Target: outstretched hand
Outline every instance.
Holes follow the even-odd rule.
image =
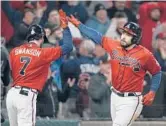
[[[66,14],[61,8],[59,11],[60,21],[60,25],[62,28],[66,28],[68,26],[68,22]]]
[[[76,79],[74,77],[73,79],[69,78],[68,78],[67,82],[69,85],[69,87],[73,87],[73,86],[75,83]]]
[[[77,27],[82,23],[76,18],[72,15],[69,17],[67,17],[70,22]]]

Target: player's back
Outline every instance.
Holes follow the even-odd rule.
[[[10,54],[10,59],[12,72],[13,82],[13,86],[17,85],[22,86],[23,86],[39,90],[40,91],[41,91],[43,87],[48,75],[48,71],[51,61],[55,60],[60,57],[61,52],[61,48],[60,47],[52,48],[41,48],[37,47],[37,45],[33,43],[31,44],[28,43],[21,46],[13,49]]]

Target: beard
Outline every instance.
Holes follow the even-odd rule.
[[[132,45],[132,43],[130,43],[128,44],[123,38],[121,41],[127,44],[123,45],[121,42],[121,46],[124,48],[126,48]]]
[[[121,45],[123,48],[126,48],[132,45],[132,42],[131,44]]]

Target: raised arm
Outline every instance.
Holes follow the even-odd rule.
[[[70,31],[68,27],[68,22],[66,16],[66,15],[61,9],[59,12],[60,18],[60,22],[61,22],[60,26],[64,29],[63,32],[63,42],[61,43],[64,43],[60,46],[58,46],[50,48],[46,48],[42,49],[43,51],[43,61],[44,59],[46,63],[47,62],[53,61],[58,59],[62,56],[67,54],[72,51],[73,47],[72,38]]]
[[[63,34],[63,45],[61,46],[62,50],[62,55],[66,55],[67,53],[71,52],[73,48],[72,37],[70,30],[68,27],[68,23],[65,12],[62,11],[64,10],[60,10],[59,13],[60,17],[61,27],[64,29]]]
[[[23,13],[19,12],[21,11],[15,11],[17,10],[13,9],[9,3],[9,1],[2,1],[2,8],[5,13],[13,26],[15,26],[15,24],[20,23],[23,17]]]
[[[64,29],[63,34],[63,45],[61,46],[62,50],[62,55],[65,55],[72,51],[73,47],[72,38],[70,31],[70,30],[68,27]]]
[[[80,32],[90,39],[96,44],[100,44],[106,51],[110,53],[114,47],[114,45],[117,45],[117,41],[110,38],[104,36],[100,33],[91,28],[88,27],[83,24],[77,19],[73,16],[71,15],[72,16],[68,17],[68,20],[74,25],[79,28]]]
[[[68,20],[77,27],[78,27],[81,33],[86,36],[97,44],[101,44],[102,43],[102,39],[103,35],[95,30],[91,28],[86,26],[83,24],[72,15],[69,17],[68,16]]]

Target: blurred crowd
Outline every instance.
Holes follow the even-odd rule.
[[[135,1],[59,1],[31,1],[2,1],[1,4],[1,91],[1,100],[5,100],[6,89],[12,82],[10,75],[10,70],[8,58],[11,49],[25,43],[25,38],[28,28],[33,24],[39,24],[44,27],[48,41],[43,44],[43,48],[50,47],[54,47],[63,43],[63,30],[60,25],[58,10],[63,9],[68,16],[73,15],[77,17],[81,22],[88,26],[113,39],[119,40],[121,33],[120,29],[126,22],[131,21],[138,23],[141,27],[143,31],[141,42],[141,44],[151,51],[155,56],[162,68],[162,78],[161,85],[157,94],[154,102],[151,107],[144,107],[142,112],[141,117],[146,118],[161,118],[166,117],[166,2],[148,1],[144,2],[139,0]],[[78,119],[110,119],[110,96],[111,92],[110,89],[111,78],[107,78],[110,73],[111,75],[111,67],[109,63],[110,56],[103,50],[101,46],[95,46],[93,42],[80,33],[76,27],[69,23],[69,27],[73,38],[74,45],[72,53],[61,58],[55,61],[51,64],[47,82],[42,93],[39,94],[37,100],[37,118]],[[144,93],[148,92],[151,82],[151,76],[148,72],[144,81]]]

